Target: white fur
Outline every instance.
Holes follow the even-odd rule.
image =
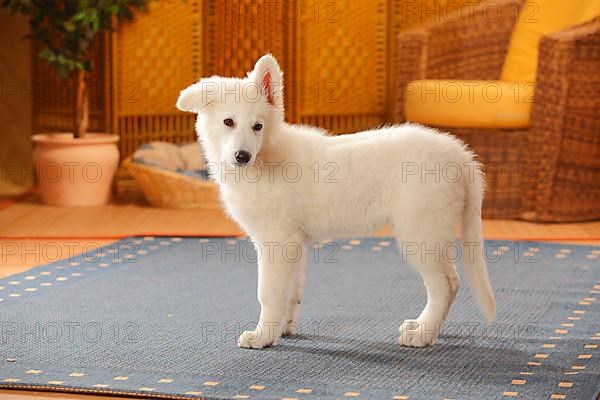
[[[483,193],[483,177],[472,155],[458,139],[419,125],[407,124],[341,136],[328,136],[324,130],[284,123],[282,75],[274,58],[267,54],[259,60],[254,70],[244,79],[213,77],[204,79],[182,91],[177,104],[179,109],[198,113],[196,128],[214,177],[219,184],[222,200],[229,214],[251,237],[260,253],[258,291],[261,313],[256,330],[242,333],[238,342],[240,347],[259,348],[277,344],[281,335],[295,334],[303,290],[305,257],[289,256],[290,250],[330,237],[346,237],[374,231],[389,224],[393,227],[398,243],[412,246],[403,255],[422,274],[428,297],[427,304],[419,317],[407,320],[401,325],[399,342],[403,345],[420,347],[434,343],[456,294],[459,283],[454,264],[442,251],[453,245],[457,225],[462,225],[463,261],[473,293],[488,320],[495,318],[495,302],[483,257],[480,210]],[[240,150],[251,153],[250,163],[244,166],[236,165],[235,152]],[[227,118],[233,119],[236,126],[228,127],[222,122]],[[252,128],[259,121],[264,128],[256,133]]]

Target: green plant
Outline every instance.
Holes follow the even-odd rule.
[[[59,78],[65,78],[75,74],[76,90],[76,97],[74,103],[74,137],[78,138],[86,135],[89,117],[89,106],[86,86],[87,74],[90,68],[90,51],[93,43],[98,33],[112,30],[116,22],[133,19],[134,11],[145,9],[150,0],[2,0],[1,6],[13,14],[20,13],[29,17],[30,31],[29,38],[42,44],[42,50],[38,55],[54,67]]]

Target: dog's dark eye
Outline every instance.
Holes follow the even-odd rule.
[[[226,126],[231,127],[235,124],[234,123],[233,119],[229,118],[228,118],[223,121]]]
[[[260,131],[263,127],[264,126],[260,123],[256,123],[253,127],[253,130],[256,131]]]

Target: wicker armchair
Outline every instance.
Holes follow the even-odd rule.
[[[600,73],[600,17],[588,22],[544,37],[540,40],[536,92],[532,106],[531,123],[528,129],[462,129],[438,127],[461,138],[478,154],[486,169],[487,187],[483,213],[487,218],[514,218],[539,221],[580,221],[600,218]],[[443,22],[425,26],[413,31],[402,33],[397,37],[395,67],[396,75],[394,115],[395,122],[405,122],[404,107],[405,92],[409,82],[421,79],[466,79],[499,80],[513,28],[522,5],[520,0],[501,0],[494,3],[501,9],[501,16],[493,21],[485,16],[486,4],[463,9]]]

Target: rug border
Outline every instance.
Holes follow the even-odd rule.
[[[95,389],[81,388],[74,386],[63,386],[65,387],[24,384],[8,383],[0,382],[0,390],[10,390],[27,391],[45,393],[58,393],[79,394],[90,395],[117,396],[137,398],[163,399],[176,400],[187,400],[191,399],[210,400],[232,400],[226,397],[208,397],[204,395],[194,396],[196,395],[176,395],[159,392],[152,393],[139,391],[129,391],[122,389]]]

